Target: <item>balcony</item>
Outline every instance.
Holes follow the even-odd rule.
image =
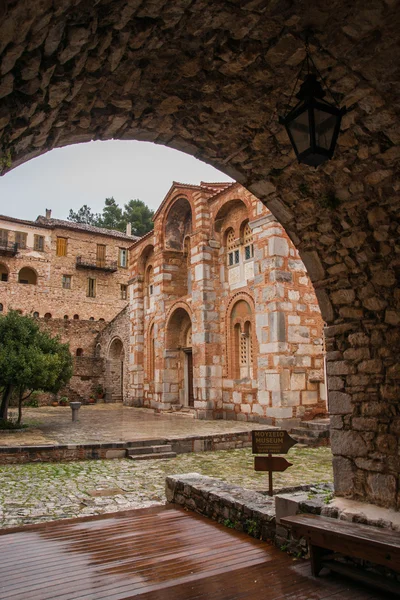
[[[103,260],[89,259],[85,259],[79,255],[76,259],[76,268],[79,269],[94,270],[98,270],[106,272],[115,272],[118,270],[117,261],[109,261],[102,259]]]
[[[18,244],[16,243],[0,242],[0,255],[7,256],[14,256],[17,254],[18,250]]]

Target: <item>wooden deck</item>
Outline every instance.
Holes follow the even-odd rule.
[[[258,541],[199,516],[174,507],[158,507],[147,509],[17,528],[0,531],[0,600],[126,600],[136,598],[143,600],[377,600],[389,597],[337,576],[328,575],[315,579],[310,576],[310,567],[307,561],[295,560],[267,543]]]

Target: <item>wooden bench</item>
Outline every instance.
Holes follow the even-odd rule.
[[[382,589],[400,597],[400,584],[393,580],[351,565],[333,560],[340,555],[367,560],[372,563],[390,568],[395,571],[400,572],[400,533],[388,530],[310,514],[282,517],[279,521],[285,526],[290,528],[295,537],[304,537],[308,541],[311,563],[311,569],[313,576],[317,577],[323,567],[344,575],[350,576],[358,580]]]

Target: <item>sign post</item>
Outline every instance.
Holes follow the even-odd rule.
[[[272,454],[286,454],[292,446],[298,443],[284,430],[257,430],[252,432],[252,454],[269,454],[265,457],[256,455],[254,467],[256,471],[268,471],[269,477],[269,486],[268,495],[273,496],[273,472],[282,472],[292,465],[285,458],[272,456]]]

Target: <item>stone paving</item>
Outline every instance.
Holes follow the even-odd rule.
[[[208,421],[194,419],[188,416],[180,416],[166,413],[156,414],[151,410],[124,406],[120,404],[99,404],[82,406],[79,411],[79,420],[72,424],[71,417],[71,409],[67,407],[51,407],[23,408],[23,423],[33,426],[19,432],[8,432],[0,431],[0,446],[36,445],[47,444],[68,444],[120,442],[144,439],[171,438],[179,438],[194,435],[205,435],[254,430],[255,424],[245,422],[220,420]],[[257,429],[269,427],[256,423]],[[11,414],[16,412],[16,409],[11,409]]]
[[[266,490],[268,478],[266,473],[255,473],[253,467],[253,457],[250,449],[182,454],[171,460],[159,460],[136,462],[127,459],[113,460],[98,460],[50,464],[36,463],[0,466],[0,527],[6,527],[48,521],[56,519],[93,515],[133,508],[140,508],[165,502],[165,479],[167,475],[195,472],[215,477],[254,490]],[[274,477],[274,489],[304,484],[332,481],[332,456],[329,448],[292,448],[287,457],[294,465],[284,473],[277,473]]]

